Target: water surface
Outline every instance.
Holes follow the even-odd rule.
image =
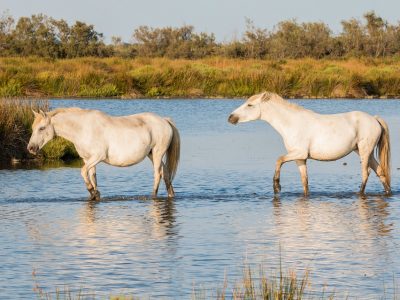
[[[391,128],[393,172],[393,196],[385,198],[381,184],[372,173],[367,186],[368,197],[360,198],[356,193],[361,182],[359,158],[353,154],[339,161],[326,163],[309,161],[310,198],[303,198],[300,178],[295,163],[287,163],[282,170],[282,192],[279,197],[273,197],[272,178],[276,158],[285,152],[280,136],[263,121],[232,126],[225,121],[230,112],[241,104],[242,100],[53,100],[51,107],[76,106],[99,109],[114,115],[151,111],[173,118],[181,132],[182,144],[181,164],[175,182],[176,200],[166,199],[164,186],[160,192],[160,199],[154,200],[149,197],[152,186],[152,170],[149,161],[127,168],[117,168],[100,164],[98,168],[98,180],[103,199],[97,203],[90,203],[77,165],[50,164],[39,168],[14,167],[0,170],[0,298],[33,298],[35,283],[49,292],[67,286],[73,291],[83,288],[104,296],[122,293],[144,297],[172,299],[189,298],[194,286],[212,291],[223,286],[224,276],[232,283],[241,276],[241,269],[244,263],[254,266],[256,271],[261,263],[267,271],[276,269],[281,258],[285,268],[295,270],[299,275],[310,269],[311,292],[334,291],[336,295],[375,299],[393,293],[393,278],[400,279],[400,169],[399,143],[400,121],[400,102],[392,100],[303,100],[294,102],[322,113],[331,113],[360,110],[383,117]]]

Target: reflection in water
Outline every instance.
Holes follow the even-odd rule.
[[[177,235],[177,230],[175,222],[175,217],[176,211],[175,207],[174,200],[170,198],[163,199],[154,199],[150,209],[149,215],[153,218],[153,223],[152,221],[154,233],[158,238]]]
[[[148,234],[147,238],[156,239],[163,239],[169,236],[174,236],[178,235],[175,217],[176,210],[175,208],[174,199],[168,198],[159,198],[151,199],[142,197],[128,198],[123,200],[119,197],[115,199],[108,198],[98,201],[88,201],[82,206],[83,210],[82,214],[83,218],[82,227],[78,234],[91,235],[97,230],[97,226],[101,226],[104,230],[104,220],[109,218],[109,214],[104,214],[104,210],[100,207],[102,203],[113,203],[120,205],[121,210],[125,207],[124,202],[138,201],[148,207],[147,213],[138,215],[133,213],[125,218],[118,218],[115,220],[110,221],[113,225],[112,231],[114,231],[117,226],[121,228],[121,232],[131,231],[134,232],[144,232]]]
[[[80,168],[84,165],[81,159],[63,161],[61,160],[44,160],[44,161],[36,159],[31,160],[22,161],[11,163],[13,162],[8,162],[0,161],[0,169],[7,170],[14,170],[12,169],[19,170],[19,169],[26,170],[31,170],[35,169],[42,170],[47,170],[57,168]]]
[[[393,229],[393,223],[389,223],[385,220],[389,217],[389,204],[386,199],[382,196],[376,195],[378,196],[367,196],[359,197],[359,216],[361,220],[363,220],[365,231],[368,231],[370,233],[371,237],[389,235]]]

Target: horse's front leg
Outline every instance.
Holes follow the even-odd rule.
[[[89,178],[88,171],[86,165],[86,163],[81,169],[81,175],[86,185],[87,189],[92,196],[93,186]]]
[[[273,184],[274,192],[275,194],[280,192],[281,191],[280,178],[280,171],[283,164],[290,161],[297,160],[303,160],[307,159],[307,154],[306,152],[298,151],[294,152],[294,151],[289,153],[278,158],[276,165],[275,172],[273,180]]]
[[[95,200],[99,200],[100,198],[100,192],[98,191],[97,184],[96,167],[97,166],[94,166],[88,171],[89,177],[92,187],[92,191],[88,191],[91,193],[91,199]]]
[[[82,168],[81,170],[81,174],[83,178],[90,195],[89,199],[92,200],[99,200],[100,196],[100,194],[97,188],[96,171],[95,166],[102,160],[99,158],[95,158],[97,159],[84,160],[85,164]]]

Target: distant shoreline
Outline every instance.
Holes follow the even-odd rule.
[[[15,98],[44,99],[58,98],[79,99],[192,99],[243,99],[263,91],[272,91],[288,99],[400,99],[400,58],[382,58],[316,59],[309,58],[284,60],[246,59],[235,59],[216,57],[194,60],[158,58],[98,58],[90,57],[71,59],[48,59],[36,57],[2,57],[0,61],[0,98],[11,97]]]
[[[33,100],[40,99],[53,101],[51,100],[94,100],[92,101],[100,100],[98,101],[107,100],[117,100],[132,101],[139,100],[144,101],[167,100],[211,100],[209,101],[218,100],[245,100],[249,97],[223,97],[218,96],[190,97],[139,97],[135,98],[115,97],[65,97],[61,96],[57,97],[53,96],[39,97],[30,97],[15,97],[15,99],[22,100]],[[339,100],[366,100],[364,101],[373,100],[400,100],[400,96],[390,96],[372,97],[358,98],[342,97],[344,98],[336,97],[312,97],[304,96],[302,97],[285,97],[286,99],[291,100]]]

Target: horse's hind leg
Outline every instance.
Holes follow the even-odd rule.
[[[170,179],[170,175],[169,171],[164,163],[162,163],[162,167],[163,171],[162,173],[166,188],[168,193],[168,197],[174,197],[175,195],[174,189],[173,188],[172,183]]]
[[[154,175],[154,182],[152,196],[155,197],[157,196],[160,182],[162,175],[162,155],[161,155],[156,151],[153,149],[151,153],[148,156],[152,162],[153,163]]]
[[[368,162],[368,158],[361,158],[361,167],[362,177],[362,181],[360,189],[360,193],[362,196],[365,192],[365,189],[369,175]]]
[[[299,169],[301,176],[302,183],[304,192],[304,195],[307,196],[309,195],[308,181],[307,168],[306,164],[306,160],[296,160],[296,163]]]
[[[376,160],[372,152],[369,158],[369,166],[376,174],[380,180],[385,190],[386,194],[390,194],[391,192],[390,188],[387,182],[387,180],[383,173],[379,164]]]
[[[161,159],[161,176],[164,180],[166,188],[168,193],[168,197],[174,197],[175,194],[174,191],[170,178],[169,173],[169,171],[166,166]],[[156,173],[156,168],[154,165],[153,157],[151,153],[148,156],[151,161],[152,161],[155,172]],[[159,184],[159,180],[158,182],[156,191],[156,195],[157,193]],[[154,194],[154,187],[153,189],[153,196]],[[156,174],[155,176],[155,182],[156,180]],[[157,173],[158,175],[158,170]]]
[[[361,162],[361,168],[362,182],[360,188],[360,193],[362,196],[365,192],[365,188],[368,180],[369,174],[369,158],[372,153],[373,149],[368,149],[371,147],[366,147],[366,145],[362,145],[358,144],[358,150],[355,150],[356,153],[359,154]]]

